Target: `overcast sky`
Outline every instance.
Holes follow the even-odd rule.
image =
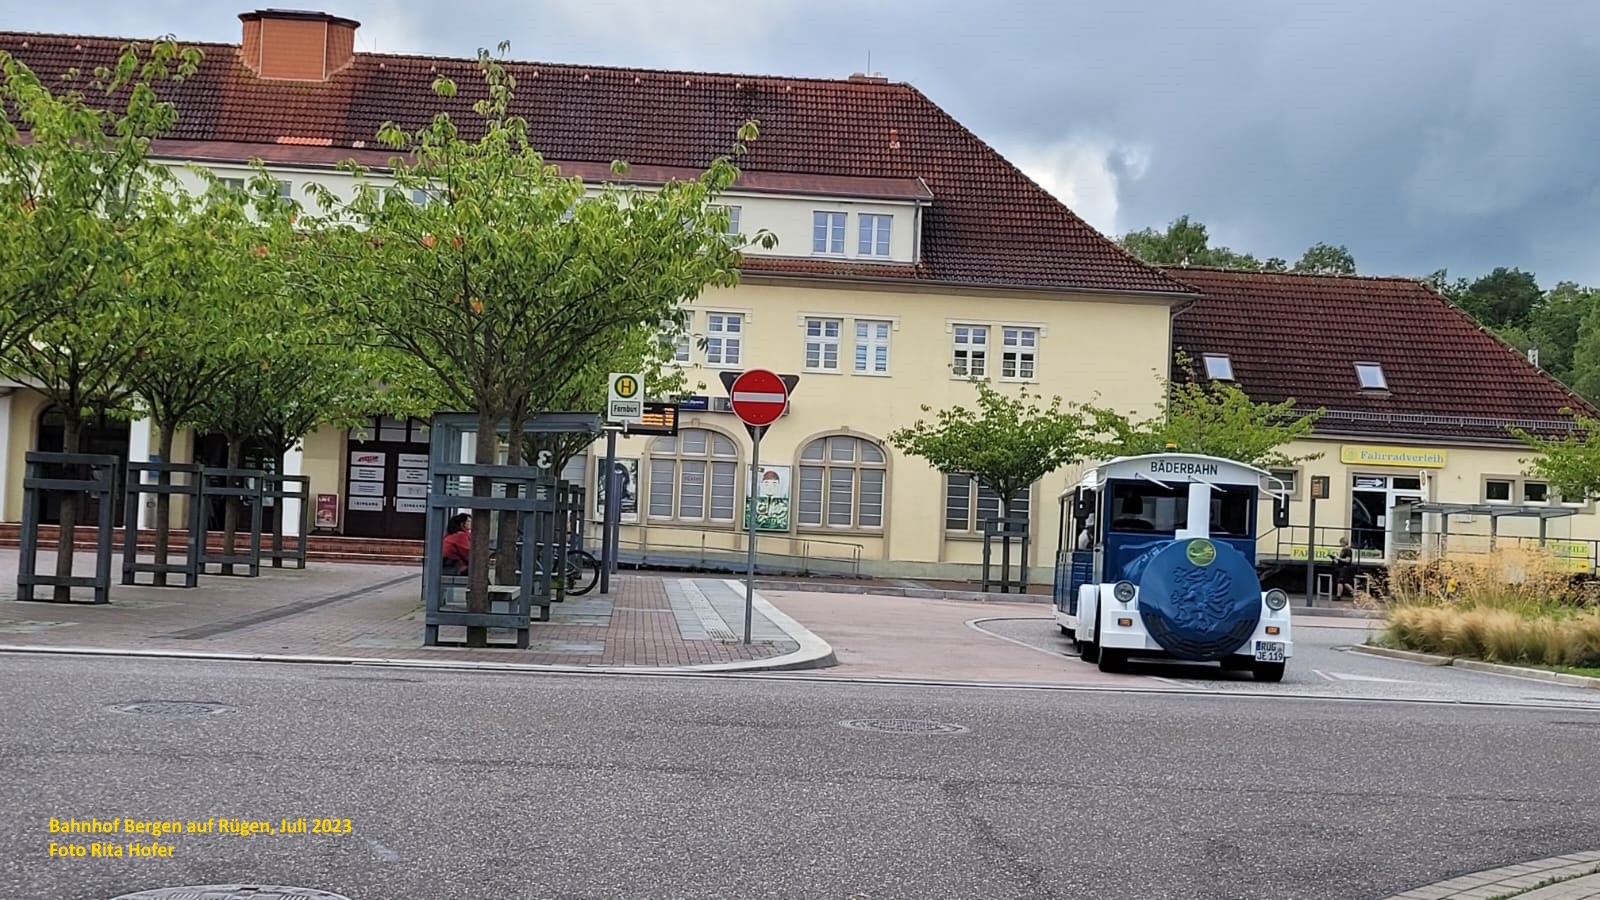
[[[1477,275],[1499,264],[1534,271],[1546,287],[1563,278],[1600,286],[1600,3],[1595,0],[1113,0],[1048,2],[944,0],[412,0],[274,0],[263,7],[311,8],[359,19],[358,49],[465,56],[509,39],[515,59],[841,78],[866,67],[915,85],[1102,231],[1114,235],[1188,215],[1207,224],[1217,244],[1292,261],[1314,241],[1347,245],[1364,273],[1419,275],[1447,266],[1453,275]],[[56,0],[39,4],[5,0],[0,28],[238,42],[244,2]]]

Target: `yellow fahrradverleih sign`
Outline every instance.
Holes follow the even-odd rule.
[[[1341,445],[1340,462],[1351,465],[1388,466],[1415,468],[1443,468],[1447,465],[1448,451],[1437,448],[1416,448],[1362,445]]]

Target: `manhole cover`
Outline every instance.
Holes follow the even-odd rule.
[[[164,888],[117,896],[111,900],[351,900],[346,896],[316,889],[265,885],[208,885]]]
[[[155,700],[125,704],[112,707],[115,711],[133,714],[160,716],[183,716],[219,714],[229,709],[223,704],[195,701]]]
[[[858,719],[841,722],[845,727],[858,730],[906,734],[952,734],[968,731],[966,727],[954,724],[930,721],[903,719]]]

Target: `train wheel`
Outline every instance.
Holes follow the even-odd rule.
[[[1271,682],[1278,682],[1282,680],[1286,664],[1282,662],[1255,662],[1252,667],[1253,675],[1256,681]]]
[[[1099,622],[1097,618],[1094,634],[1094,640],[1087,642],[1081,642],[1079,646],[1081,660],[1086,663],[1096,663],[1100,655],[1100,648],[1098,642],[1100,634]]]
[[[1102,648],[1099,653],[1098,668],[1103,672],[1120,672],[1124,670],[1127,660],[1127,653],[1121,649]]]

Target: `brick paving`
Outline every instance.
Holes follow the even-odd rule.
[[[624,572],[613,577],[609,596],[593,592],[552,605],[552,622],[532,622],[528,650],[508,645],[513,633],[491,631],[489,640],[509,646],[482,648],[423,646],[424,622],[420,570],[409,567],[312,562],[304,569],[262,567],[259,577],[203,575],[198,588],[154,587],[143,573],[139,585],[121,585],[120,555],[114,562],[110,605],[16,601],[17,549],[0,549],[0,645],[458,661],[600,667],[677,667],[766,659],[792,652],[799,647],[756,610],[751,645],[742,644],[743,618],[729,616],[726,596],[717,604],[703,604],[700,618],[670,596],[669,586],[692,583],[687,579]],[[92,554],[81,553],[76,561],[77,574],[92,574]],[[39,553],[38,572],[54,572],[54,553]],[[465,629],[441,628],[441,641],[463,640]],[[35,596],[49,596],[50,588],[41,587]],[[88,589],[76,590],[87,601]],[[706,616],[717,624],[707,629]]]
[[[1600,851],[1587,851],[1507,866],[1458,877],[1394,895],[1386,900],[1498,900],[1514,896],[1518,900],[1600,900],[1600,873]],[[1535,886],[1553,879],[1563,879],[1540,888]]]

